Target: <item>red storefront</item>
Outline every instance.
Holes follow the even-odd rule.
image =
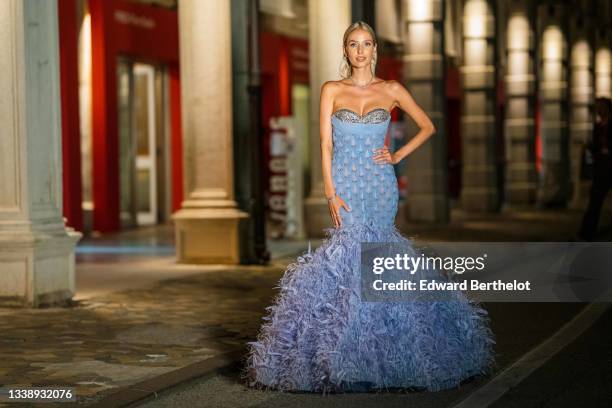
[[[69,224],[77,229],[83,229],[81,167],[82,163],[79,115],[79,105],[90,101],[79,101],[79,56],[78,45],[79,27],[84,26],[77,12],[79,5],[88,7],[91,32],[91,173],[92,229],[101,232],[118,231],[120,227],[120,103],[118,71],[122,65],[133,68],[137,65],[158,67],[163,76],[165,109],[167,118],[164,126],[167,139],[167,163],[171,190],[167,192],[171,209],[177,209],[182,199],[182,155],[181,151],[178,22],[177,13],[173,10],[117,0],[88,0],[86,4],[73,0],[58,0],[59,11],[62,108],[63,134],[64,212]]]

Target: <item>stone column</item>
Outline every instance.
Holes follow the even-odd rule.
[[[595,97],[601,97],[612,98],[612,57],[610,47],[612,43],[612,28],[608,27],[597,30],[597,33],[595,47]]]
[[[568,111],[567,99],[568,93],[567,67],[568,57],[565,17],[565,6],[561,4],[545,4],[538,5],[539,47],[539,96],[541,125],[540,132],[542,151],[542,165],[540,175],[540,183],[538,193],[538,206],[564,206],[569,198],[569,147],[567,123]]]
[[[5,0],[0,2],[0,111],[2,127],[0,134],[0,303],[35,307],[45,304],[61,304],[69,300],[75,293],[74,247],[81,235],[65,227],[62,211],[61,119],[57,5],[57,1]]]
[[[596,25],[594,71],[595,69],[595,97],[603,97],[612,98],[612,54],[610,49],[612,42],[612,29],[609,24],[609,18],[612,18],[612,5],[607,2],[602,2],[601,5],[603,6]]]
[[[468,211],[496,211],[500,205],[497,189],[496,144],[496,68],[495,17],[493,11],[493,0],[467,0],[464,7],[463,18],[463,64],[461,68],[463,88],[463,100],[461,137],[462,141],[462,186],[461,195],[462,207]]]
[[[264,215],[263,166],[263,129],[261,125],[261,73],[259,61],[260,50],[259,45],[259,0],[231,0],[232,34],[233,129],[235,145],[234,154],[236,176],[236,200],[239,206],[253,216],[243,222],[243,229],[240,233],[241,264],[264,264],[269,260],[270,254],[266,247],[266,219]]]
[[[593,25],[587,14],[590,1],[583,1],[579,3],[579,7],[571,16],[570,23],[570,68],[569,83],[570,101],[569,130],[570,134],[571,196],[570,207],[576,209],[586,209],[589,187],[589,182],[580,179],[581,153],[584,145],[592,134],[594,117],[591,111],[594,99],[594,83],[593,48],[594,33],[592,29]]]
[[[595,55],[594,67],[595,75],[595,97],[601,97],[612,98],[612,27],[609,25],[612,18],[612,4],[608,1],[603,0],[596,3],[596,20]],[[612,194],[608,194],[601,211],[612,211]]]
[[[445,111],[445,67],[443,35],[444,0],[403,0],[401,13],[404,49],[403,64],[404,69],[403,82],[415,100],[428,114],[438,131],[407,158],[406,168],[408,183],[408,195],[405,205],[407,218],[411,220],[445,222],[449,221],[450,215],[447,181],[447,147],[444,117]],[[418,130],[413,120],[408,119],[407,131],[413,136]]]
[[[320,91],[322,84],[327,80],[339,80],[339,70],[342,59],[342,42],[344,32],[351,22],[351,9],[349,0],[336,0],[332,1],[316,0],[310,0],[308,4],[309,22],[309,54],[311,114],[310,113],[311,129],[310,145],[311,191],[305,202],[305,213],[307,234],[311,237],[323,237],[323,229],[332,226],[327,203],[324,194],[324,188],[322,176],[319,125],[319,113]]]
[[[529,0],[507,0],[505,4],[507,12],[506,31],[506,74],[505,79],[506,101],[504,125],[505,129],[505,154],[506,158],[505,185],[505,199],[504,205],[515,207],[527,206],[535,203],[537,188],[537,176],[535,164],[535,96],[536,85],[535,76],[535,23],[533,2]]]
[[[233,148],[232,137],[232,86],[230,0],[215,1],[181,0],[179,7],[179,22],[181,93],[184,166],[184,187],[185,197],[180,209],[174,216],[178,262],[211,263],[238,263],[240,258],[238,233],[240,220],[249,215],[238,209],[234,196]]]

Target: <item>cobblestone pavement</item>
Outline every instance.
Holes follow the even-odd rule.
[[[280,267],[244,267],[221,271],[217,270],[180,278],[161,281],[151,287],[104,295],[75,302],[70,308],[51,308],[34,310],[0,309],[0,384],[11,386],[71,385],[76,387],[79,404],[94,402],[118,388],[144,380],[208,358],[219,353],[241,348],[246,340],[256,335],[261,317],[261,305],[269,303],[280,272]]]

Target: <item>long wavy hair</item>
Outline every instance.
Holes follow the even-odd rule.
[[[348,58],[346,51],[347,43],[349,35],[355,30],[360,29],[367,31],[372,37],[375,46],[377,45],[377,41],[375,32],[370,25],[363,21],[359,21],[350,25],[346,30],[343,36],[343,57],[342,62],[340,68],[340,75],[341,79],[346,79],[352,77],[352,67]],[[372,74],[374,77],[376,68],[377,58],[377,52],[375,51],[372,57],[371,65],[370,65]]]

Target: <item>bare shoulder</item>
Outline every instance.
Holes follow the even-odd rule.
[[[400,82],[396,80],[388,80],[384,85],[385,92],[394,102],[394,106],[396,106],[404,101],[404,103],[409,103],[413,100],[412,96],[406,87]]]
[[[384,84],[385,87],[388,92],[396,93],[399,92],[407,92],[407,91],[403,84],[400,82],[396,80],[386,80]]]
[[[321,92],[324,93],[334,94],[341,87],[342,83],[343,82],[339,81],[330,80],[325,82],[324,82],[321,87]]]

